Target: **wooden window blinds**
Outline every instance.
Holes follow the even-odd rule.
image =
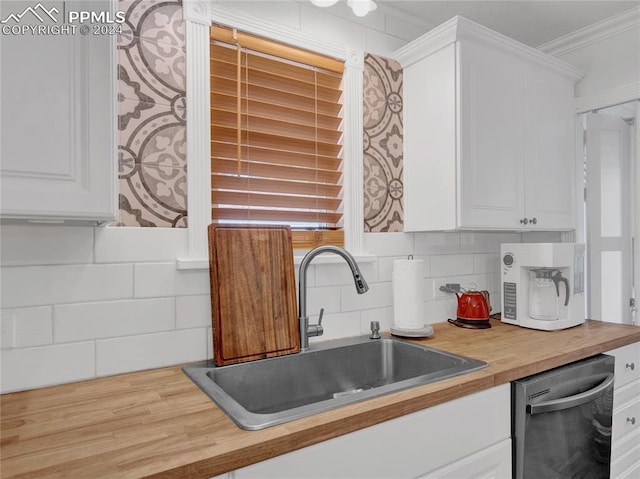
[[[294,248],[308,248],[323,244],[343,244],[342,215],[342,80],[344,65],[341,61],[220,26],[214,25],[210,29],[211,43],[211,160],[212,182],[212,221],[222,223],[289,224],[293,232]]]

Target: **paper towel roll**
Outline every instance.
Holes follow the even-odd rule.
[[[408,259],[406,260],[393,260],[392,283],[394,306],[394,327],[400,329],[419,329],[424,327],[425,323],[423,281],[423,260]]]

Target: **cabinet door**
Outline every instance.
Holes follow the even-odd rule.
[[[640,341],[629,345],[606,352],[608,354],[615,356],[615,388],[617,389],[640,379]]]
[[[506,479],[511,478],[512,472],[512,455],[511,440],[507,439],[501,442],[430,473],[417,479],[420,479]]]
[[[572,81],[537,66],[532,66],[527,77],[526,100],[526,120],[527,126],[525,164],[525,214],[531,229],[547,230],[552,229],[573,229],[575,225],[575,193],[574,172],[577,166],[575,151],[575,117]]]
[[[76,25],[76,33],[55,35],[21,34],[2,35],[0,41],[1,101],[1,190],[2,218],[95,220],[100,221],[112,219],[116,213],[115,182],[115,106],[114,93],[115,35],[82,35]],[[29,4],[20,2],[0,2],[0,18],[19,13]],[[74,2],[74,8],[106,12],[112,7],[109,1],[83,3]],[[63,1],[44,2],[47,8],[56,8],[60,16],[64,10]],[[24,22],[34,19],[28,13]]]
[[[457,203],[455,187],[456,181],[456,44],[451,44],[404,69],[403,77],[404,103],[403,107],[404,123],[404,193],[405,231],[450,230],[458,227],[456,220]]]
[[[413,478],[466,457],[492,445],[508,439],[510,434],[510,384],[505,384],[451,401],[317,444],[234,471],[234,479],[253,479],[276,478],[280,479],[319,478],[387,478],[392,479]]]
[[[459,83],[460,87],[459,118],[460,129],[459,144],[459,162],[460,228],[500,228],[515,229],[521,226],[519,220],[524,217],[523,174],[525,126],[524,117],[525,64],[515,56],[494,48],[490,48],[479,42],[468,42],[459,45]]]

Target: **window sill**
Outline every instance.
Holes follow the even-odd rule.
[[[209,263],[208,259],[198,258],[178,258],[176,261],[176,269],[181,271],[194,270],[209,270]],[[331,264],[344,262],[344,260],[338,256],[333,254],[322,254],[313,259],[313,264]],[[358,264],[376,261],[377,255],[367,254],[357,254],[353,256]],[[306,252],[294,252],[294,263],[297,267],[301,262]]]

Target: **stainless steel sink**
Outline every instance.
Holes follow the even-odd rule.
[[[312,344],[310,350],[296,354],[227,366],[216,367],[211,360],[183,367],[184,372],[242,429],[257,430],[357,402],[477,370],[487,366],[484,362],[401,340],[393,337],[373,340],[364,336]]]

